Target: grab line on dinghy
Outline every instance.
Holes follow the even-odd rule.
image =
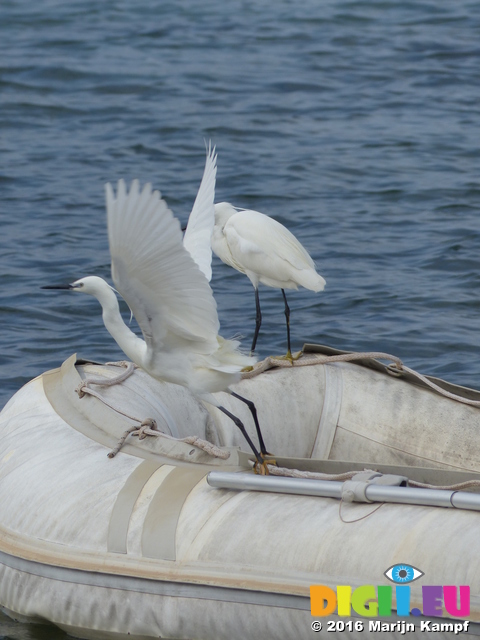
[[[97,392],[89,387],[91,384],[99,386],[111,386],[121,383],[133,374],[138,367],[134,363],[126,361],[108,362],[104,366],[121,366],[126,368],[126,370],[113,378],[86,378],[79,384],[76,390],[79,398],[83,398],[86,393],[98,399],[113,410],[136,422],[143,424],[143,420],[129,414],[117,407],[111,404],[107,399]],[[170,431],[174,437],[179,435],[178,429],[174,419],[163,402],[161,402],[158,407]]]
[[[122,436],[114,449],[107,454],[109,458],[113,458],[118,453],[129,435],[138,436],[139,440],[143,439],[147,436],[163,437],[172,440],[192,445],[202,450],[211,456],[225,460],[231,456],[230,452],[196,436],[187,436],[183,438],[175,438],[158,430],[156,425],[156,421],[151,418],[147,418],[141,422],[139,427],[134,426],[126,430]],[[114,410],[117,410],[110,404],[107,405]],[[96,395],[100,400],[102,400],[102,396]],[[141,420],[134,419],[139,422]]]
[[[107,379],[103,378],[86,378],[75,388],[80,399],[87,394],[97,399],[116,412],[140,424],[139,428],[134,426],[126,430],[119,440],[116,446],[107,454],[109,458],[115,457],[122,447],[129,435],[136,436],[141,440],[148,436],[163,437],[192,445],[204,451],[210,456],[226,460],[230,457],[230,452],[196,436],[188,436],[180,439],[176,423],[164,403],[160,404],[159,408],[170,430],[175,436],[166,434],[158,430],[156,421],[152,418],[141,419],[131,415],[113,404],[95,390],[91,389],[89,385],[110,386],[121,383],[133,374],[138,366],[131,362],[125,361],[104,363],[108,366],[122,366],[126,370],[114,378]]]
[[[426,376],[405,365],[399,357],[381,352],[350,352],[342,351],[320,345],[305,344],[303,350],[297,353],[293,363],[281,357],[270,356],[255,365],[252,370],[242,372],[242,379],[252,378],[272,368],[276,368],[324,365],[339,363],[354,362],[365,365],[369,363],[376,364],[375,369],[379,368],[384,372],[394,377],[406,378],[411,382],[418,383],[447,398],[473,407],[480,408],[480,392],[472,389],[464,388],[430,376]],[[449,388],[464,392],[465,396],[448,390]],[[387,365],[382,365],[378,360],[386,360],[391,362]]]
[[[106,447],[110,451],[118,445],[118,435],[130,427],[127,417],[101,403],[97,403],[92,399],[93,404],[79,398],[75,391],[83,381],[76,367],[77,357],[74,353],[58,368],[47,372],[41,377],[46,398],[56,413],[71,427],[91,439]],[[193,463],[209,467],[213,464],[224,464],[224,459],[212,457],[198,447],[192,448],[192,444],[172,437],[155,438],[157,445],[146,447],[127,442],[123,445],[122,451],[136,457],[158,461],[168,464],[173,459],[182,463]],[[229,465],[239,469],[248,468],[247,462],[249,455],[241,451],[236,447],[223,447],[230,454]],[[105,429],[105,424],[114,424],[118,429],[114,435],[113,429]]]
[[[455,491],[473,488],[480,488],[480,480],[470,479],[460,482],[447,485],[437,485],[416,481],[405,476],[401,476],[389,474],[384,474],[377,471],[366,469],[364,471],[354,470],[344,472],[336,474],[329,474],[318,472],[305,471],[287,467],[283,467],[276,465],[268,465],[269,473],[274,476],[282,477],[301,478],[318,480],[339,481],[347,481],[359,476],[360,473],[368,473],[377,475],[390,480],[384,484],[392,484],[391,480],[393,477],[405,479],[406,485],[417,488],[449,490]]]

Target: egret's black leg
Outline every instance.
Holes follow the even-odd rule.
[[[256,313],[256,326],[251,348],[251,353],[253,353],[255,349],[256,344],[260,328],[261,327],[262,317],[259,299],[259,295],[258,288],[255,288]]]
[[[232,391],[231,390],[231,395],[245,403],[249,408],[253,418],[255,425],[259,442],[260,448],[262,455],[269,455],[266,449],[258,420],[257,413],[255,405],[252,401],[247,399]]]
[[[285,306],[285,312],[287,331],[287,356],[291,356],[291,352],[290,329],[290,310],[287,302],[286,295],[284,289],[281,289],[283,295]]]
[[[230,418],[240,430],[247,441],[255,456],[258,462],[262,466],[264,463],[264,461],[260,454],[253,443],[251,439],[246,431],[244,426],[240,419],[233,414],[224,407],[219,405],[217,408]]]

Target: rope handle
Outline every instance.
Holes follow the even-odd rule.
[[[357,353],[340,354],[331,356],[319,354],[304,354],[298,359],[293,362],[280,357],[270,356],[253,367],[252,370],[242,372],[242,378],[247,379],[255,377],[265,371],[275,367],[283,368],[288,367],[312,366],[322,364],[327,364],[339,362],[351,362],[364,359],[388,360],[392,363],[386,366],[386,372],[395,377],[402,377],[406,372],[423,383],[438,394],[455,401],[475,407],[480,407],[480,400],[475,400],[463,397],[446,390],[441,387],[422,374],[405,365],[400,358],[392,355],[381,352],[361,352]]]
[[[337,474],[330,474],[318,472],[304,471],[267,464],[269,475],[284,477],[300,478],[317,480],[338,481],[343,481],[348,480],[359,474],[359,470],[348,471]],[[419,488],[446,490],[461,490],[471,488],[476,488],[480,487],[480,480],[473,479],[450,485],[435,485],[419,482],[414,480],[408,479],[408,486]],[[374,471],[366,469],[365,471]]]
[[[213,457],[227,460],[230,456],[230,452],[220,448],[213,444],[196,436],[188,436],[182,439],[173,437],[158,430],[156,421],[152,418],[142,419],[127,413],[114,405],[98,392],[93,389],[88,385],[111,386],[121,383],[134,373],[138,367],[133,362],[121,361],[119,362],[112,362],[104,363],[107,365],[124,367],[125,371],[118,375],[110,379],[100,378],[88,378],[82,381],[75,390],[80,398],[89,395],[97,399],[117,413],[122,415],[135,422],[139,423],[141,427],[133,426],[126,430],[119,440],[115,448],[106,455],[110,458],[115,457],[122,447],[129,435],[136,436],[141,440],[148,436],[161,437],[192,445],[202,450]]]
[[[213,444],[196,436],[190,436],[180,439],[175,438],[158,430],[157,425],[155,420],[151,418],[147,418],[141,423],[140,427],[132,427],[126,430],[113,450],[108,453],[106,457],[113,458],[119,452],[129,435],[136,436],[141,440],[148,436],[163,437],[177,442],[181,442],[192,445],[204,451],[211,456],[222,459],[228,459],[230,456],[230,452],[220,448]]]

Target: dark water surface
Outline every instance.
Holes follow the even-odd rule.
[[[2,322],[0,359],[1,405],[30,378],[57,365],[74,352],[99,361],[121,358],[121,353],[103,326],[99,307],[94,298],[42,291],[40,286],[94,274],[110,278],[103,189],[105,181],[139,178],[159,188],[176,215],[185,221],[191,208],[204,166],[204,139],[212,139],[218,150],[217,199],[266,212],[288,226],[310,251],[328,285],[322,294],[302,290],[291,295],[293,347],[311,340],[346,349],[388,351],[401,357],[410,367],[462,384],[480,388],[480,3],[468,1],[312,1],[155,2],[151,0],[94,2],[4,0],[0,5],[0,311]],[[242,334],[248,347],[254,326],[254,291],[247,279],[215,260],[213,284],[224,337]],[[264,323],[259,342],[260,355],[285,352],[282,299],[279,290],[262,288]],[[2,638],[44,638],[28,627],[5,625]]]

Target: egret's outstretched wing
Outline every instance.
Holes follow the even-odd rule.
[[[197,352],[207,352],[218,347],[217,336],[219,325],[215,302],[208,282],[183,246],[181,228],[158,191],[152,192],[150,184],[146,184],[140,193],[138,180],[133,181],[129,194],[123,181],[119,180],[116,198],[110,184],[106,185],[107,218],[112,267],[112,277],[116,287],[131,309],[141,329],[147,344],[153,347],[161,342],[166,349],[175,339],[195,341]]]
[[[216,174],[217,168],[216,163],[217,157],[214,146],[212,150],[211,141],[208,147],[204,173],[188,222],[183,241],[185,247],[209,282],[212,276],[211,263],[212,259],[211,238],[215,218],[214,207]]]

